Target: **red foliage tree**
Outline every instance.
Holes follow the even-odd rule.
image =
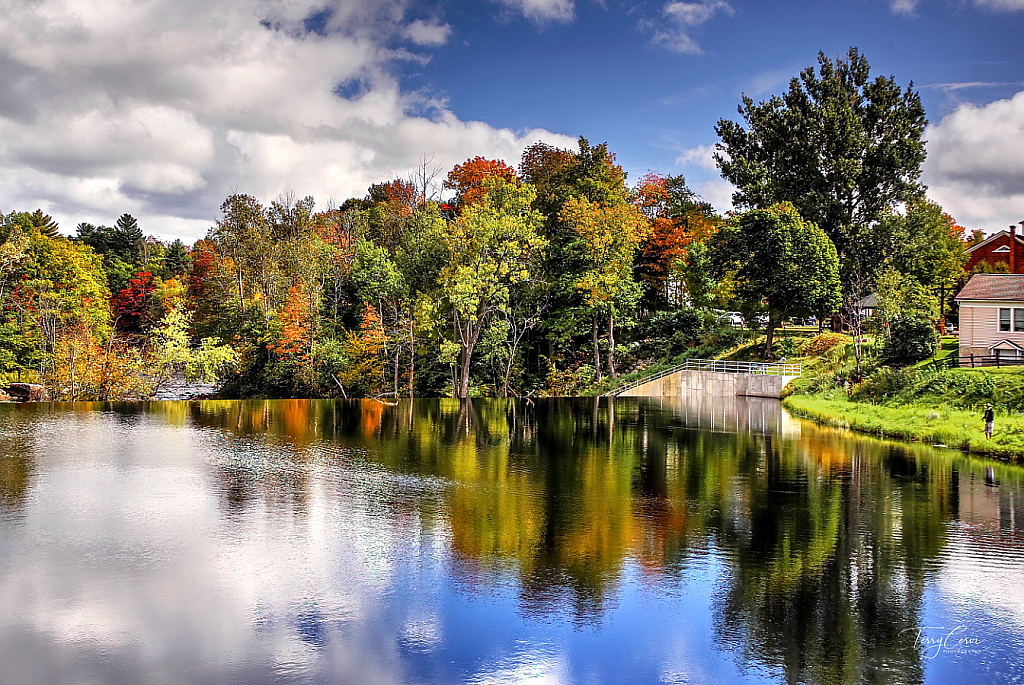
[[[128,286],[111,299],[111,310],[115,320],[115,326],[118,331],[131,334],[138,334],[143,332],[154,322],[151,314],[152,294],[155,286],[152,274],[147,271],[137,273],[129,282]]]
[[[633,203],[649,218],[651,229],[640,246],[635,264],[636,274],[643,286],[649,302],[665,299],[667,283],[672,269],[686,257],[688,245],[706,239],[715,229],[710,217],[710,208],[685,187],[682,177],[668,178],[652,172],[641,178],[633,193]]]
[[[490,160],[477,156],[453,168],[444,182],[443,188],[456,191],[455,203],[457,211],[481,201],[487,192],[482,183],[485,178],[495,176],[509,182],[516,182],[518,178],[514,169],[501,160]]]

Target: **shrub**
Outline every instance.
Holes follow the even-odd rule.
[[[596,383],[596,371],[592,365],[583,364],[577,367],[564,370],[559,370],[553,366],[550,367],[547,377],[547,394],[554,396],[580,396]]]
[[[878,399],[890,397],[911,386],[917,375],[913,371],[902,369],[895,369],[888,367],[880,367],[865,378],[863,382],[854,385],[851,391],[851,398],[859,400]]]
[[[805,342],[797,348],[797,352],[802,356],[821,356],[837,345],[848,340],[847,336],[841,334],[830,332],[824,332]]]
[[[636,332],[636,339],[640,341],[640,353],[653,357],[667,357],[676,355],[696,343],[707,323],[704,313],[692,308],[683,308],[678,310],[658,313],[640,325]]]
[[[934,355],[937,349],[938,337],[930,321],[920,318],[900,318],[891,323],[889,335],[881,350],[883,361],[890,364],[903,365],[912,364]]]

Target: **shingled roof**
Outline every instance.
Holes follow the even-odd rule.
[[[1024,274],[975,274],[957,296],[955,300],[985,300],[1024,301]]]

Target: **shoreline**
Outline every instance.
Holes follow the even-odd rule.
[[[960,450],[967,453],[1019,464],[1024,462],[1024,415],[996,414],[996,429],[991,440],[985,439],[980,412],[940,406],[931,407],[913,404],[894,407],[851,401],[838,392],[839,398],[819,395],[791,395],[782,399],[782,406],[794,416],[828,426],[848,429],[860,433],[910,442],[927,443]]]

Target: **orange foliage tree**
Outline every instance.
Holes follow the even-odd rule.
[[[633,203],[647,217],[650,227],[645,239],[641,242],[635,263],[635,274],[644,291],[643,305],[649,309],[663,306],[673,300],[679,303],[679,297],[672,298],[672,291],[681,289],[681,279],[672,277],[677,268],[684,263],[689,245],[706,240],[714,231],[713,213],[709,205],[703,202],[687,187],[683,176],[669,177],[649,173],[640,179],[632,194]]]
[[[477,156],[453,168],[444,182],[443,187],[456,192],[455,203],[457,211],[461,211],[465,207],[479,203],[488,192],[483,184],[484,179],[490,177],[500,178],[507,182],[517,182],[518,178],[514,169],[501,160],[490,160]]]

